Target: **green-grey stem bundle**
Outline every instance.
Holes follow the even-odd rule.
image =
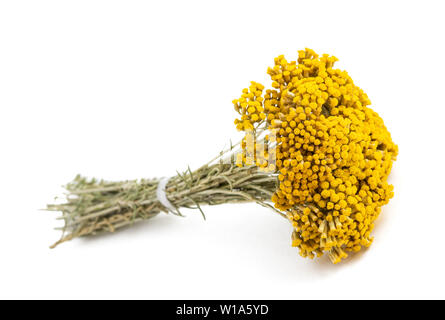
[[[65,203],[48,205],[48,210],[62,212],[62,219],[64,220],[63,235],[52,247],[74,238],[91,235],[103,232],[113,232],[118,229],[155,216],[161,212],[169,212],[167,208],[162,205],[157,196],[157,191],[159,179],[144,179],[136,181],[109,182],[93,179],[89,180],[78,175],[74,181],[66,186],[67,194]],[[272,209],[284,217],[283,213],[275,209],[269,202],[277,187],[277,179],[275,174],[267,173],[254,166],[248,167],[238,167],[233,163],[227,164],[220,161],[219,163],[207,164],[194,171],[188,170],[169,179],[165,191],[168,199],[177,210],[172,213],[180,215],[181,208],[198,209],[205,218],[201,206],[231,203],[254,202]]]

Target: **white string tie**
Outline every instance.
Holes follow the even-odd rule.
[[[177,214],[177,210],[173,205],[168,199],[166,193],[166,186],[170,178],[164,178],[166,177],[162,178],[161,178],[158,184],[156,192],[157,198],[158,201],[170,212]]]

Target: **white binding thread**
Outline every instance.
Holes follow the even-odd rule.
[[[169,200],[168,200],[165,189],[167,184],[170,179],[171,178],[167,178],[163,177],[165,178],[161,178],[158,184],[156,192],[157,198],[160,203],[170,212],[176,214],[177,210]]]

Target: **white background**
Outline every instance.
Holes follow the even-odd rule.
[[[201,1],[1,1],[0,9],[0,298],[273,298],[294,299],[317,298],[445,298],[444,259],[444,106],[444,24],[442,1]],[[235,114],[231,102],[252,79],[270,85],[266,71],[277,55],[284,54],[293,61],[304,46],[340,58],[337,66],[348,71],[357,84],[365,90],[399,146],[400,154],[390,178],[395,187],[395,197],[383,210],[374,232],[375,242],[371,248],[338,265],[331,265],[327,258],[314,261],[301,258],[290,244],[291,225],[268,209],[253,205],[206,207],[207,222],[195,211],[185,211],[186,219],[164,215],[115,234],[71,241],[52,251],[47,247],[61,235],[52,229],[61,224],[55,220],[57,214],[38,210],[62,192],[61,187],[78,173],[108,179],[128,179],[171,175],[187,166],[196,167],[218,153],[230,141],[240,137],[233,125]]]

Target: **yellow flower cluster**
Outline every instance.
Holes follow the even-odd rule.
[[[243,93],[239,99],[233,101],[236,111],[242,115],[240,119],[236,119],[235,122],[238,130],[254,130],[254,124],[266,119],[266,114],[264,113],[263,100],[264,102],[263,94],[264,86],[260,84],[255,82],[251,82],[251,86],[247,89],[243,89]]]
[[[244,89],[241,98],[233,101],[236,109],[242,117],[234,122],[239,130],[250,132],[263,126],[276,132],[276,171],[278,175],[279,187],[271,199],[278,209],[285,211],[294,228],[291,245],[299,247],[302,257],[322,256],[326,251],[334,264],[347,256],[346,251],[357,251],[370,245],[373,239],[370,235],[382,207],[393,195],[393,187],[386,182],[398,150],[379,115],[367,106],[371,103],[365,92],[354,84],[347,72],[332,68],[337,58],[325,54],[320,57],[312,50],[299,51],[298,61],[288,62],[282,55],[276,58],[274,67],[268,69],[273,89],[264,91],[264,86],[253,81],[249,89]],[[261,167],[268,167],[262,158]]]

